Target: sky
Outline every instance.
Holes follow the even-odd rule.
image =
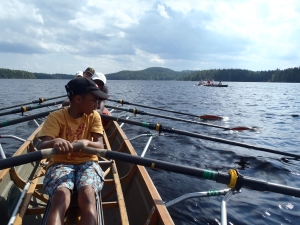
[[[300,1],[296,0],[185,0],[148,0],[144,1],[138,0],[115,1],[111,0],[53,0],[49,1],[33,0],[11,0],[1,1],[0,8],[0,68],[7,68],[32,72],[73,74],[88,67],[92,67],[97,71],[106,74],[127,70],[141,70],[151,67],[163,67],[177,71],[188,70],[223,69],[246,69],[254,71],[292,68],[300,66]]]

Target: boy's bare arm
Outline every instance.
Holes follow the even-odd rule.
[[[61,154],[66,154],[73,151],[73,147],[71,143],[68,141],[61,138],[53,138],[48,136],[40,137],[41,141],[37,147],[37,149],[54,148],[58,150]]]
[[[87,140],[88,139],[83,139],[76,141],[73,142],[84,142],[82,143],[86,146],[102,149],[104,148],[103,141],[103,135],[98,133],[92,133],[93,141]]]

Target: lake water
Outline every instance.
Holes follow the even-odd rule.
[[[227,127],[247,126],[259,128],[254,131],[237,132],[143,115],[134,116],[129,113],[113,111],[114,115],[122,118],[128,115],[130,120],[153,123],[160,123],[164,126],[205,135],[272,149],[282,152],[299,154],[300,139],[299,130],[300,117],[292,117],[293,114],[300,114],[299,84],[273,83],[238,83],[228,82],[228,88],[218,88],[195,86],[195,82],[173,81],[108,81],[108,85],[111,99],[120,100],[197,115],[211,114],[226,117],[226,120],[210,122],[215,125]],[[238,168],[242,175],[264,180],[270,182],[300,188],[300,162],[292,159],[286,160],[281,156],[251,149],[213,142],[190,137],[162,132],[161,136],[153,138],[145,157],[153,158],[179,164],[225,172],[229,169]],[[233,196],[227,204],[228,224],[299,224],[300,216],[300,198],[269,192],[263,192],[242,188],[241,193]],[[55,97],[65,94],[64,85],[69,81],[65,80],[8,80],[2,79],[0,91],[0,108],[21,103],[30,102],[41,97],[46,98]],[[216,182],[170,172],[147,169],[162,198],[166,202],[187,193],[228,188],[224,185]],[[168,208],[170,213],[176,224],[220,224],[220,206],[222,197],[190,199]],[[25,122],[17,125],[0,128],[0,135],[12,134],[26,139],[37,126],[32,122]],[[146,133],[156,133],[146,128],[124,124],[123,129],[129,138]],[[3,148],[8,156],[12,155],[19,146],[14,140],[0,139]],[[196,118],[144,108],[135,107],[143,111],[188,119]],[[142,138],[131,141],[140,156],[148,139]],[[21,117],[19,115],[0,116],[0,122]],[[28,112],[34,114],[45,110],[45,108]],[[124,105],[123,108],[133,108],[136,106]],[[116,103],[107,102],[108,106]]]

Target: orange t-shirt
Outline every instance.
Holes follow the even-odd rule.
[[[92,141],[91,132],[102,134],[104,133],[103,127],[99,113],[95,111],[89,115],[84,114],[81,118],[74,119],[70,116],[68,112],[68,108],[64,108],[64,109],[53,112],[49,115],[45,121],[41,130],[38,135],[39,139],[44,136],[48,136],[53,138],[61,138],[67,140],[71,143],[76,140],[87,139]],[[84,163],[90,161],[98,161],[98,157],[95,155],[80,153],[79,155],[73,156],[72,154],[62,155],[56,155],[51,158],[49,162],[48,167],[54,163],[77,164]]]

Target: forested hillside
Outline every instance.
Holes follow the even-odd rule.
[[[73,77],[69,75],[65,74],[54,74],[38,73],[34,73],[26,71],[19,70],[15,70],[0,68],[0,80],[1,78],[4,79],[72,79]]]
[[[278,70],[280,69],[275,70],[261,71],[254,71],[238,69],[220,69],[208,70],[196,71],[184,77],[184,80],[189,81],[187,80],[197,81],[201,80],[213,79],[216,81],[225,81],[248,82],[300,82],[300,67],[294,67],[296,68],[291,68],[283,70]]]
[[[182,71],[180,72],[165,68],[157,67],[152,67],[143,70],[137,71],[121,71],[116,73],[106,74],[107,78],[107,79],[112,80],[183,80],[183,77],[187,74],[189,74],[194,71]]]

